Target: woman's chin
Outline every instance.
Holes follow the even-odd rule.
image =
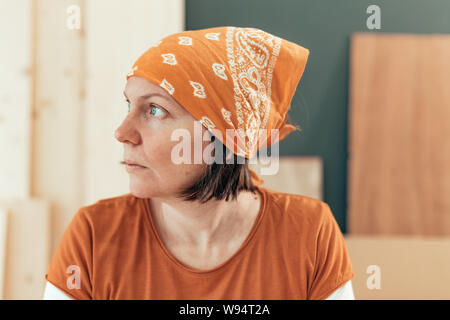
[[[137,179],[130,178],[130,183],[129,185],[130,193],[139,198],[148,198],[154,196],[157,192],[157,190],[154,190],[155,186],[154,184],[144,183],[138,182],[140,181],[134,181]]]
[[[132,181],[132,179],[130,179],[129,190],[130,188],[130,193],[139,198],[152,198],[159,197],[163,196],[163,189],[159,183],[148,183],[148,180],[146,183],[142,183],[138,181]]]
[[[144,190],[132,188],[130,188],[130,192],[134,197],[139,198],[151,198],[155,196],[155,193],[153,193],[148,190]]]

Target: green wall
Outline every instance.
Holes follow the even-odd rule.
[[[324,201],[329,204],[343,233],[346,233],[348,130],[348,113],[349,49],[350,37],[353,32],[449,33],[450,33],[450,0],[401,0],[379,1],[349,0],[186,0],[186,30],[190,30],[229,25],[245,27],[256,27],[306,47],[310,50],[310,56],[303,76],[292,103],[290,114],[293,122],[301,126],[303,132],[294,132],[280,143],[280,155],[318,155],[324,159]],[[381,30],[367,30],[366,19],[370,14],[366,13],[367,6],[377,4],[381,10]]]

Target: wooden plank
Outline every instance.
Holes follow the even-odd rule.
[[[322,200],[323,194],[323,167],[321,158],[313,156],[281,156],[277,165],[274,159],[266,163],[260,161],[256,158],[256,163],[248,165],[264,180],[263,187],[282,192],[294,194],[298,194],[307,196]],[[276,173],[274,174],[266,174],[262,169],[270,170],[266,173]],[[274,170],[271,169],[273,166]]]
[[[83,185],[83,156],[82,152],[83,128],[82,124],[83,118],[84,62],[84,16],[81,10],[81,29],[71,29],[67,27],[67,21],[73,15],[66,10],[75,4],[83,11],[83,1],[77,0],[48,0],[37,1],[34,14],[36,21],[36,75],[35,116],[33,126],[32,196],[51,200],[53,213],[53,250],[55,249],[65,229],[76,211],[83,203],[82,195]]]
[[[450,35],[430,35],[362,33],[352,36],[351,55],[350,94],[349,174],[348,211],[349,230],[352,234],[450,235],[450,150],[450,91],[447,87],[450,80]]]
[[[84,178],[84,200],[86,204],[95,202],[99,199],[129,192],[129,175],[118,162],[123,159],[123,145],[115,139],[114,132],[126,116],[127,108],[123,94],[126,82],[125,77],[138,57],[146,50],[166,35],[182,31],[184,27],[184,0],[161,1],[133,0],[125,2],[121,0],[97,0],[95,1],[86,1],[86,61],[87,69],[86,102],[85,106],[83,154],[85,163]]]
[[[0,39],[2,46],[0,53],[0,61],[2,61],[0,85],[0,147],[1,151],[0,156],[0,198],[6,198],[10,197],[25,198],[29,196],[30,188],[30,120],[31,88],[31,0],[18,0],[16,1],[0,1],[0,20],[4,27],[0,28]]]
[[[4,288],[5,274],[6,254],[7,232],[8,216],[8,212],[5,208],[0,208],[0,300],[4,299]]]
[[[8,210],[8,224],[6,250],[6,257],[4,287],[4,299],[41,299],[43,292],[45,280],[44,276],[47,271],[50,253],[50,234],[49,203],[43,200],[33,199],[27,200],[1,200],[0,207]]]
[[[450,272],[450,238],[436,237],[389,236],[375,235],[350,235],[346,234],[345,239],[355,274],[352,283],[356,299],[373,300],[387,299],[391,300],[408,299],[450,299]],[[367,282],[370,277],[375,275],[374,269],[367,272],[368,267],[373,265],[379,267],[380,283],[380,289],[369,289]]]

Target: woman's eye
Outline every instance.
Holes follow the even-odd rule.
[[[152,116],[160,117],[164,116],[165,112],[166,111],[162,111],[164,110],[160,108],[153,104],[150,104],[149,107],[151,109],[149,109]],[[128,114],[131,110],[131,103],[128,101],[127,100],[128,106]]]
[[[164,116],[164,111],[160,108],[153,104],[150,104],[150,111],[153,116],[155,116],[159,117]],[[159,113],[160,115],[157,114]]]

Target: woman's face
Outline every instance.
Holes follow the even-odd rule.
[[[194,164],[194,125],[195,119],[160,86],[140,77],[133,76],[128,79],[124,93],[129,104],[129,112],[119,127],[115,130],[115,136],[118,141],[123,143],[124,149],[124,161],[138,163],[147,168],[129,171],[130,181],[130,192],[135,196],[140,198],[161,197],[171,197],[182,188],[186,187],[197,181],[207,167],[203,160],[201,164]],[[191,148],[191,163],[176,164],[171,158],[172,148],[181,141],[171,141],[171,135],[173,131],[181,128],[186,129],[190,134],[191,140],[188,144]],[[203,150],[210,142],[204,141]],[[202,125],[202,136],[206,129]]]

